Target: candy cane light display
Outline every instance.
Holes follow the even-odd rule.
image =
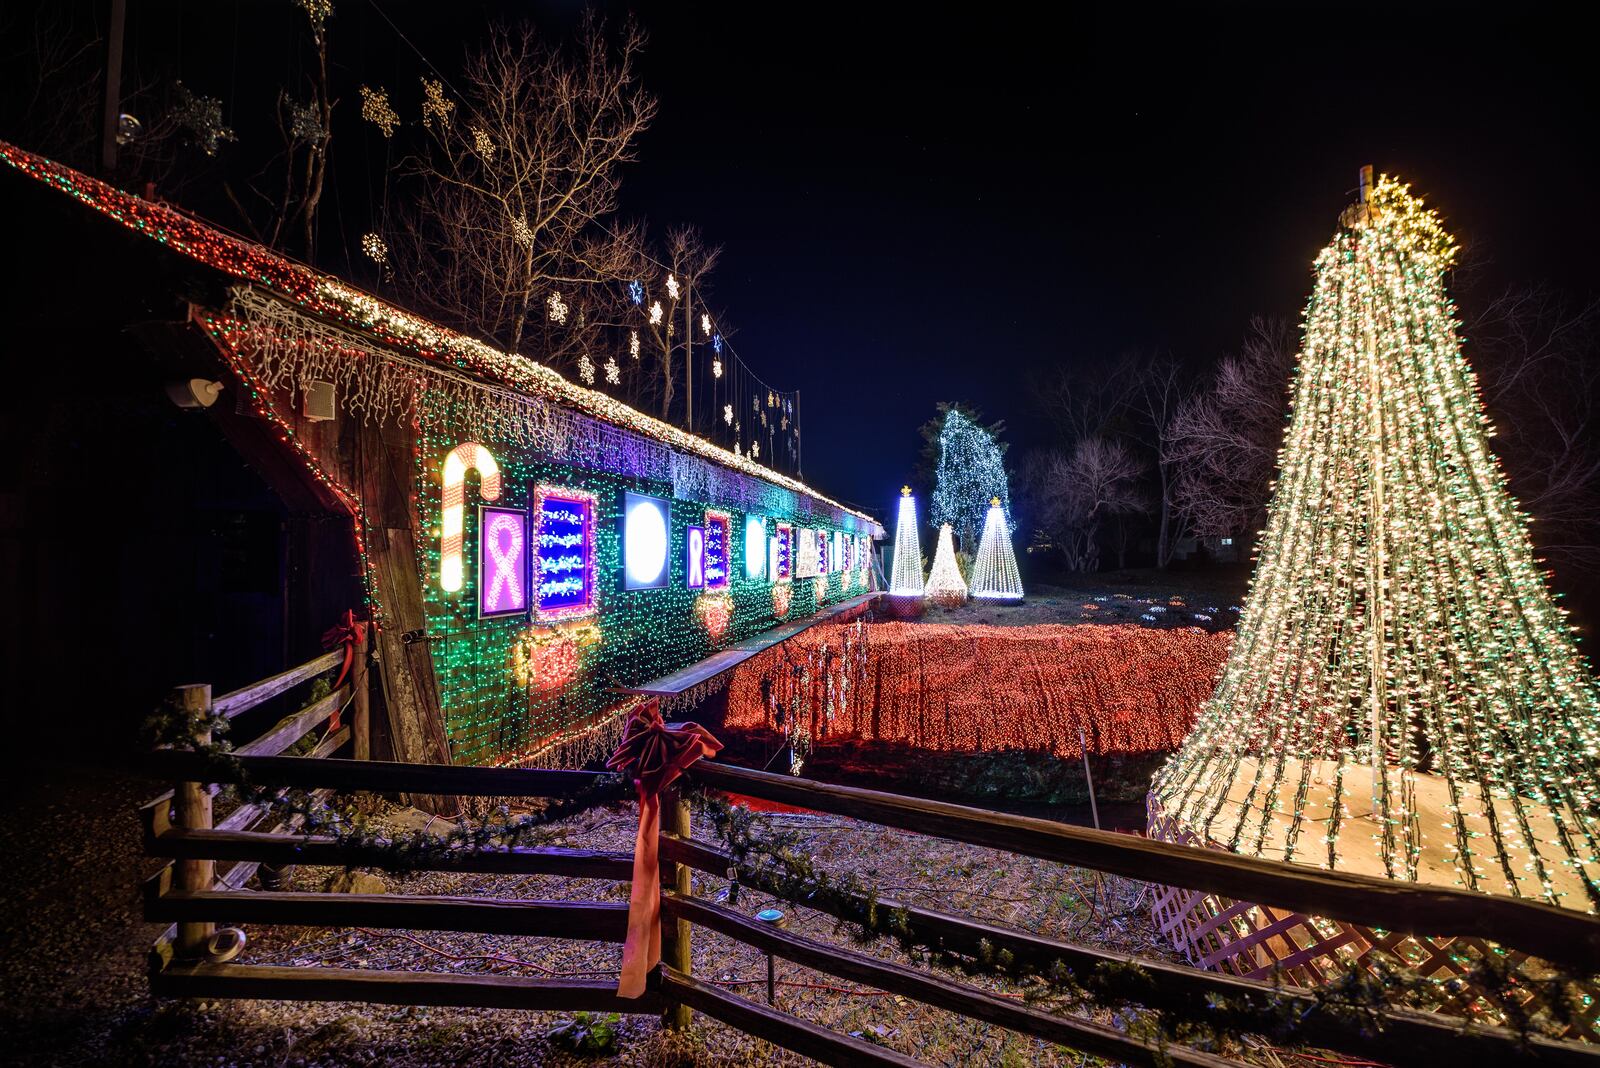
[[[498,464],[487,448],[475,442],[465,442],[452,449],[446,456],[443,467],[443,489],[440,534],[441,539],[440,586],[447,592],[459,591],[463,585],[463,568],[465,485],[468,470],[477,470],[480,480],[480,494],[487,501],[497,500],[501,493],[501,479]]]

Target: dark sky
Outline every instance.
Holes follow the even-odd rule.
[[[1595,203],[1595,78],[1587,31],[1552,15],[1471,13],[1446,5],[1415,16],[1348,3],[1292,13],[1227,5],[1184,17],[1129,4],[1126,15],[1024,14],[1009,5],[922,6],[864,17],[847,5],[609,5],[613,16],[633,10],[650,34],[645,81],[662,105],[625,182],[625,209],[657,227],[692,222],[726,249],[713,294],[738,328],[738,352],[774,386],[803,390],[806,480],[885,519],[920,445],[915,430],[941,400],[965,400],[1012,424],[1018,450],[1042,432],[1029,413],[1029,375],[1057,364],[1087,365],[1136,347],[1168,350],[1200,367],[1239,340],[1252,313],[1296,317],[1310,287],[1309,263],[1328,238],[1364,162],[1403,176],[1443,213],[1451,230],[1499,282],[1547,281],[1584,296],[1600,293],[1590,251],[1600,233]],[[579,4],[383,4],[392,22],[448,74],[490,20],[522,12],[557,33],[573,25]],[[409,102],[419,62],[367,0],[338,0],[332,31],[340,94],[352,110],[359,81],[385,82]],[[182,68],[197,90],[225,95],[253,70],[287,66],[273,39],[186,4],[180,18]],[[361,191],[385,166],[346,139],[334,148],[345,231],[363,232]]]

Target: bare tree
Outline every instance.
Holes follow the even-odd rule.
[[[1032,453],[1023,463],[1020,480],[1031,498],[1033,518],[1057,546],[1070,570],[1089,573],[1099,567],[1101,528],[1106,521],[1147,511],[1149,504],[1137,486],[1147,467],[1124,442],[1096,435],[1080,439],[1071,449],[1053,449]]]
[[[1546,287],[1509,288],[1490,301],[1465,327],[1467,352],[1481,383],[1484,401],[1497,429],[1493,445],[1503,461],[1512,492],[1535,520],[1531,530],[1541,551],[1564,566],[1593,573],[1600,570],[1600,301],[1577,307]]]
[[[1174,412],[1166,446],[1166,462],[1171,464],[1173,505],[1194,533],[1201,536],[1252,535],[1263,526],[1289,399],[1289,382],[1297,351],[1297,330],[1285,320],[1255,317],[1238,352],[1224,357],[1203,389],[1183,399]]]
[[[1178,426],[1177,418],[1191,392],[1182,367],[1171,356],[1137,355],[1125,361],[1125,373],[1129,386],[1128,404],[1134,417],[1132,433],[1153,459],[1151,466],[1155,481],[1155,508],[1157,528],[1156,565],[1158,569],[1167,568],[1186,525],[1187,513],[1177,505],[1177,490],[1184,464],[1184,453],[1174,448],[1173,435]]]
[[[613,44],[602,23],[587,18],[574,48],[566,51],[544,44],[529,27],[495,29],[486,47],[468,58],[459,108],[424,81],[427,146],[404,165],[417,191],[388,234],[397,287],[422,311],[450,325],[486,336],[513,352],[537,341],[540,357],[552,363],[580,359],[598,344],[597,324],[617,315],[612,303],[637,267],[634,249],[608,222],[615,210],[622,166],[635,158],[637,140],[655,115],[655,101],[638,87],[637,61],[644,44],[642,32],[629,22]]]
[[[697,340],[709,344],[696,320],[708,310],[705,293],[707,280],[720,258],[722,247],[708,244],[698,228],[683,226],[668,230],[664,253],[652,259],[636,253],[636,274],[652,280],[646,313],[642,317],[650,351],[657,357],[657,393],[662,419],[671,419],[680,377],[686,376]],[[671,284],[662,275],[656,259],[665,263]],[[686,424],[693,426],[693,413],[689,412],[685,401]]]

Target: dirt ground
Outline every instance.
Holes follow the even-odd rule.
[[[928,622],[1025,626],[1040,624],[1129,623],[1159,629],[1192,626],[1215,632],[1230,629],[1237,623],[1247,575],[1228,569],[1198,572],[1135,570],[1071,577],[1056,577],[1055,582],[1032,585],[1020,605],[973,601],[952,610],[930,604],[922,618]]]
[[[0,978],[0,1029],[10,1036],[0,1054],[2,1064],[365,1066],[592,1064],[721,1065],[809,1063],[698,1015],[691,1034],[673,1039],[652,1016],[616,1020],[614,1052],[598,1057],[575,1057],[548,1036],[569,1017],[555,1013],[278,1002],[159,1002],[148,995],[143,972],[145,951],[161,927],[139,919],[136,891],[140,878],[159,865],[141,857],[134,810],[156,785],[51,769],[44,809],[23,820],[13,811],[0,834],[8,867],[4,966]],[[1167,958],[1150,925],[1141,885],[1052,864],[820,815],[785,813],[762,818],[807,833],[816,859],[832,871],[854,871],[887,896],[1033,931]],[[468,934],[252,927],[242,962],[529,975],[613,975],[621,956],[614,945]],[[807,1019],[910,1053],[932,1064],[1081,1064],[1077,1054],[779,961],[778,1004]],[[627,884],[539,876],[379,875],[390,892],[542,899],[626,900]],[[765,961],[758,951],[702,930],[693,945],[695,974],[753,998],[764,996]],[[573,845],[620,850],[631,848],[636,812],[629,807],[592,810],[564,825]],[[852,939],[829,917],[785,905],[745,889],[733,905],[748,914],[773,903],[787,912],[791,930],[849,945]],[[293,889],[321,889],[333,870],[300,868],[292,876]],[[696,875],[696,893],[726,899],[725,882]],[[903,961],[895,945],[881,940],[864,951]],[[1004,992],[1003,983],[977,978],[975,984]],[[101,813],[87,827],[84,811]]]

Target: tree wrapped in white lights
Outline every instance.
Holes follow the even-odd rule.
[[[1024,591],[1010,536],[1009,526],[999,498],[995,497],[991,501],[986,517],[982,535],[972,570],[971,594],[974,599],[1012,601],[1023,599]]]
[[[897,519],[890,587],[890,595],[920,598],[924,593],[924,580],[915,505],[909,486],[902,489]]]
[[[1007,512],[1010,506],[1009,482],[1004,465],[1004,447],[995,437],[1002,424],[987,429],[954,405],[944,411],[938,434],[938,457],[930,518],[933,524],[950,523],[961,538],[963,547],[969,550],[985,523],[989,500],[998,496]]]
[[[1443,284],[1455,247],[1435,215],[1394,180],[1385,179],[1342,217],[1340,230],[1316,262],[1281,469],[1250,592],[1228,662],[1194,730],[1156,777],[1151,804],[1152,833],[1324,868],[1524,897],[1591,912],[1600,904],[1600,695],[1534,556],[1526,523],[1489,448],[1489,428]]]
[[[938,544],[926,585],[926,593],[935,603],[945,607],[954,607],[966,602],[968,589],[957,561],[954,547],[952,526],[948,523],[941,525]]]

